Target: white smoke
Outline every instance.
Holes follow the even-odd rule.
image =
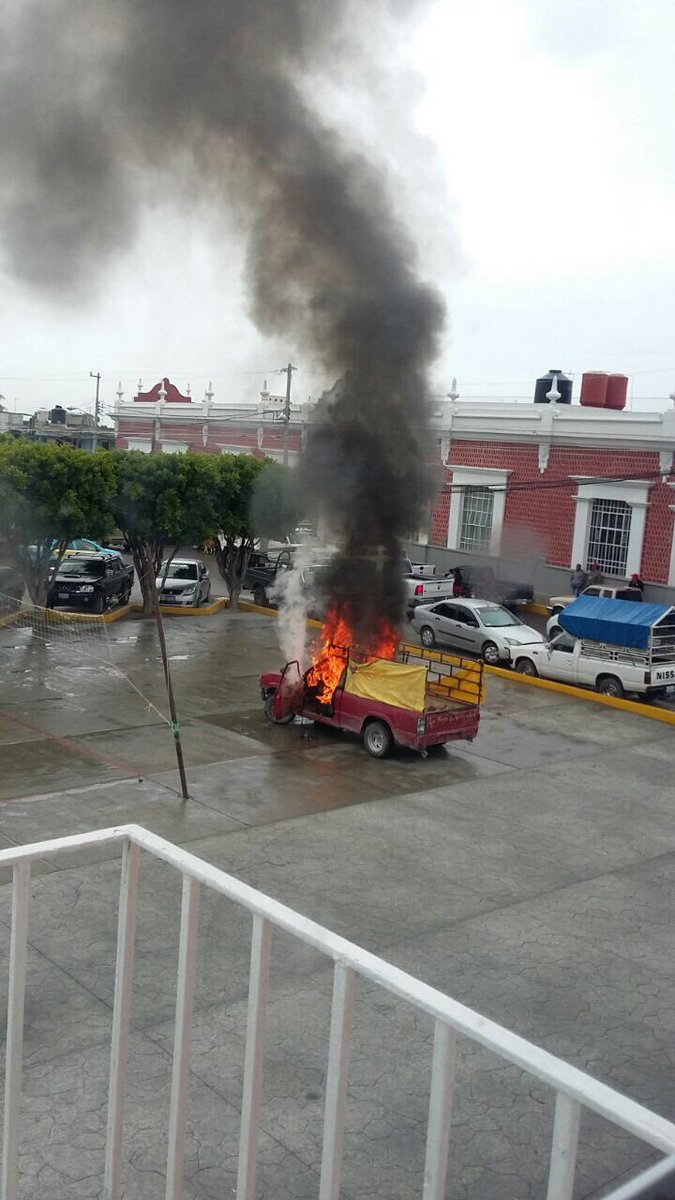
[[[294,569],[279,572],[269,595],[278,605],[277,633],[284,662],[298,661],[302,674],[311,664],[307,623],[308,616],[317,611],[319,601],[311,581],[313,570],[327,558],[326,550],[319,551],[315,545],[308,543],[298,547],[294,554]]]

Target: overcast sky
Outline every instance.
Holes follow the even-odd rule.
[[[338,76],[317,86],[318,101],[381,159],[420,250],[426,273],[446,294],[450,318],[433,385],[443,395],[456,375],[461,395],[530,397],[535,376],[554,366],[578,375],[587,368],[628,373],[634,409],[664,409],[675,386],[673,331],[675,259],[675,93],[672,48],[675,43],[675,5],[662,0],[441,0],[401,47],[387,46],[376,85]],[[240,281],[242,246],[219,235],[226,217],[204,211],[196,177],[181,213],[163,204],[161,194],[143,222],[140,236],[94,286],[85,304],[49,300],[4,274],[0,386],[6,406],[25,411],[54,403],[91,408],[94,386],[88,371],[102,371],[102,403],[111,404],[120,378],[127,398],[165,374],[198,397],[212,379],[217,402],[255,401],[266,377],[272,390],[283,390],[283,381],[271,373],[292,358],[299,368],[294,378],[295,399],[316,395],[324,382],[296,347],[261,338],[247,319]]]

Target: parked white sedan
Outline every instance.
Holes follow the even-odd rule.
[[[480,654],[486,663],[495,665],[501,662],[510,663],[516,656],[515,652],[519,646],[545,643],[545,638],[536,630],[526,625],[516,616],[505,608],[492,602],[478,599],[472,600],[456,598],[451,601],[442,601],[415,609],[410,621],[419,633],[422,644],[427,648],[447,644],[461,650]]]

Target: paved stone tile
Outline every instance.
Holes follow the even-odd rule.
[[[31,1067],[24,1074],[22,1182],[25,1197],[60,1195],[69,1199],[92,1200],[101,1196],[106,1129],[108,1051],[104,1046],[75,1051],[56,1061]],[[145,1038],[131,1037],[124,1145],[124,1194],[139,1200],[164,1200],[171,1057]],[[184,1195],[186,1200],[215,1199],[235,1193],[239,1113],[215,1091],[192,1080],[187,1127]],[[308,1200],[318,1194],[318,1180],[314,1172],[282,1146],[262,1133],[258,1166],[260,1196],[278,1196],[285,1200]]]
[[[602,753],[602,748],[613,747],[620,749],[625,746],[639,745],[662,739],[667,728],[672,739],[673,733],[672,728],[634,714],[621,712],[621,721],[617,723],[617,714],[615,710],[572,700],[562,713],[556,708],[537,706],[535,710],[512,714],[513,721],[530,731],[545,733],[560,733],[584,743],[593,743],[596,753]]]
[[[37,742],[4,746],[2,750],[2,772],[0,778],[0,801],[47,792],[76,787],[97,782],[105,782],[128,777],[128,772],[98,759],[79,752],[75,743],[67,745],[45,739]],[[31,746],[29,753],[25,745]]]
[[[132,766],[140,771],[148,773],[168,766],[174,754],[172,733],[168,725],[147,727],[140,729],[127,729],[84,737],[78,740],[85,746]],[[206,762],[224,761],[248,756],[252,753],[260,753],[260,747],[254,748],[238,735],[230,735],[200,722],[196,723],[188,720],[181,724],[181,739],[187,768]]]
[[[362,981],[358,985],[350,1066],[346,1117],[344,1191],[350,1197],[418,1196],[421,1192],[433,1032],[431,1021],[378,987]],[[447,1198],[539,1197],[544,1191],[552,1125],[553,1094],[490,1052],[460,1038]],[[330,1014],[331,973],[325,972],[291,991],[275,994],[269,1006],[261,1124],[268,1133],[308,1163],[319,1164],[321,1142]],[[195,1075],[236,1105],[241,1094],[246,1014],[244,1001],[237,1005],[199,1012],[194,1025],[192,1062]],[[644,1160],[644,1147],[609,1135],[591,1116],[580,1151],[580,1176],[588,1187],[614,1175],[618,1166],[626,1169]],[[148,1031],[166,1049],[171,1047],[172,1027],[168,1024]]]
[[[575,930],[586,940],[595,944],[611,947],[614,952],[634,963],[662,973],[670,968],[673,958],[673,897],[675,886],[675,856],[671,854],[616,873],[612,873],[566,888],[554,897],[543,897],[540,906],[540,919],[560,932]]]
[[[131,823],[145,826],[159,835],[179,844],[189,843],[193,838],[202,838],[207,830],[212,834],[220,834],[240,828],[241,824],[203,807],[193,801],[185,802],[172,791],[150,780],[131,780],[45,796],[41,799],[19,799],[0,807],[0,832],[17,845]],[[76,850],[49,860],[49,869],[70,870],[75,866],[119,858],[121,851],[119,843],[87,849]]]
[[[233,763],[191,768],[189,773],[190,791],[201,804],[247,825],[257,825],[291,819],[384,797],[387,790],[373,782],[363,783],[335,770],[332,765],[318,762],[308,771],[306,763],[297,755],[290,754],[268,755],[240,759]],[[178,772],[154,775],[156,779],[178,790]]]
[[[112,1012],[111,1007],[96,997],[47,957],[29,946],[26,980],[26,993],[24,1023],[24,1066],[28,1068],[66,1056],[74,1050],[101,1044],[110,1045]],[[4,1067],[8,979],[6,970],[0,973],[0,1005],[2,1040],[0,1059]],[[0,946],[5,963],[9,952],[9,927],[0,923]]]
[[[55,868],[51,862],[45,859],[38,859],[33,862],[32,869],[32,873],[35,877],[52,872]],[[0,888],[3,885],[11,885],[13,878],[13,865],[0,865]],[[10,850],[16,848],[17,842],[11,838],[0,834],[0,850]],[[4,809],[0,808],[0,814]]]
[[[37,727],[39,732],[50,733],[64,737],[71,737],[124,728],[124,721],[119,712],[116,718],[106,716],[84,704],[59,699],[11,708],[9,715],[17,724],[21,721]]]
[[[571,737],[563,727],[558,733],[529,730],[526,717],[519,724],[516,713],[508,717],[496,717],[481,720],[477,737],[471,746],[465,746],[466,752],[516,767],[525,768],[549,763],[558,759],[568,759],[573,749],[575,759],[597,753],[597,746],[590,741],[584,742],[580,739],[571,743]]]
[[[109,1006],[113,1005],[117,912],[120,870],[119,862],[105,862],[89,867],[53,872],[49,877],[53,885],[49,887],[38,877],[33,884],[29,941],[35,949],[55,963],[89,993]],[[174,1017],[181,896],[181,876],[174,868],[143,855],[139,887],[132,1017],[135,1028]],[[200,910],[200,932],[196,1008],[205,1007],[247,995],[252,919],[246,910],[208,889],[203,889]],[[325,961],[317,952],[279,932],[274,937],[273,968],[278,987],[318,969]],[[11,916],[11,898],[8,889],[0,889],[0,920],[7,927]]]
[[[484,708],[499,715],[524,710],[544,708],[554,710],[561,710],[561,717],[566,707],[578,705],[576,701],[568,699],[562,694],[503,679],[497,676],[486,675],[486,697],[484,703]]]
[[[24,743],[41,739],[44,735],[39,731],[20,724],[0,712],[0,746],[5,746],[17,743]]]

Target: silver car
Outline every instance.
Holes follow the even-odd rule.
[[[422,644],[429,649],[437,645],[448,644],[460,650],[480,654],[486,663],[495,665],[501,662],[510,663],[514,657],[517,647],[546,641],[542,634],[521,622],[519,618],[505,608],[490,601],[477,599],[473,600],[456,598],[451,601],[444,601],[416,608],[410,620],[419,633]]]
[[[208,603],[211,592],[211,583],[208,570],[200,560],[180,559],[175,558],[167,567],[166,561],[162,563],[156,581],[160,604],[179,605],[197,607],[203,602]]]

